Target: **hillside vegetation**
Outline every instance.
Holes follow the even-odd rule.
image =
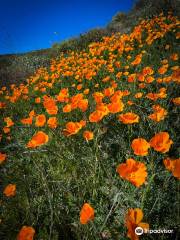
[[[15,83],[15,84],[25,82],[27,78],[33,74],[39,67],[48,67],[50,63],[51,58],[58,57],[60,53],[66,53],[69,51],[80,51],[88,47],[89,43],[101,41],[103,37],[112,35],[117,32],[125,33],[129,33],[134,26],[138,24],[139,18],[151,18],[152,16],[160,14],[162,11],[166,14],[170,9],[174,15],[179,16],[180,14],[180,5],[179,1],[175,0],[138,0],[134,1],[134,5],[132,9],[127,13],[119,12],[114,16],[112,17],[112,21],[108,23],[106,27],[102,28],[96,28],[89,31],[78,36],[61,42],[57,42],[53,44],[51,48],[34,51],[22,54],[14,54],[0,55],[0,87],[4,86],[8,86]]]
[[[180,160],[179,137],[178,132],[180,123],[179,119],[180,93],[179,89],[180,77],[178,46],[180,37],[179,28],[179,19],[170,11],[142,19],[127,33],[116,33],[103,37],[101,41],[93,42],[83,48],[60,53],[58,57],[51,58],[50,63],[47,67],[40,67],[22,84],[10,84],[8,89],[5,85],[0,90],[0,124],[1,130],[0,137],[1,197],[1,206],[0,239],[5,240],[67,240],[95,240],[106,239],[110,240],[129,239],[133,240],[144,239],[178,239],[179,213],[179,196]],[[173,230],[170,234],[165,232],[151,234],[146,232],[159,229]],[[135,227],[141,227],[145,233],[139,237],[135,233]]]

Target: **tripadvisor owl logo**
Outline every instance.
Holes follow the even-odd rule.
[[[139,227],[136,227],[135,230],[135,234],[138,235],[142,235],[144,231],[143,232],[143,228]]]

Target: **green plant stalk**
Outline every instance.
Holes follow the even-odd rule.
[[[150,189],[151,184],[156,174],[153,174],[150,179],[148,185],[145,189],[143,193],[142,199],[141,202],[141,209],[143,210],[144,209],[144,205],[146,196]]]

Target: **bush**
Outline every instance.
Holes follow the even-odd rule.
[[[107,36],[111,34],[108,30],[104,29],[93,29],[88,32],[83,34],[82,34],[78,37],[67,40],[64,41],[60,43],[56,43],[52,45],[52,47],[60,52],[65,52],[63,53],[70,51],[80,51],[87,48],[90,43],[95,42],[101,41],[104,36]]]
[[[125,21],[127,16],[126,14],[122,12],[118,12],[114,17],[113,15],[112,22],[114,23],[121,22],[121,23]]]
[[[168,14],[168,11],[172,10],[173,14],[179,16],[180,12],[180,5],[179,1],[175,0],[137,0],[135,4],[133,12],[134,11],[144,11],[146,15],[144,15],[141,17],[156,15],[161,14],[159,13],[164,12],[164,14]]]

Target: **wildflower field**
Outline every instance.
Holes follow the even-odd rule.
[[[143,239],[177,239],[177,230],[179,219],[179,193],[180,164],[178,144],[179,138],[180,78],[178,43],[180,37],[179,26],[179,19],[170,13],[166,16],[161,14],[150,19],[140,19],[138,25],[128,34],[117,33],[109,37],[104,37],[102,41],[90,44],[87,49],[80,51],[71,51],[51,60],[51,65],[47,68],[40,68],[28,79],[26,84],[12,85],[0,88],[0,139],[1,197],[0,240],[88,240],[102,239],[121,240],[130,239],[134,240]],[[135,227],[141,227],[146,231],[150,229],[173,229],[174,234],[144,234],[139,237],[135,233]]]

